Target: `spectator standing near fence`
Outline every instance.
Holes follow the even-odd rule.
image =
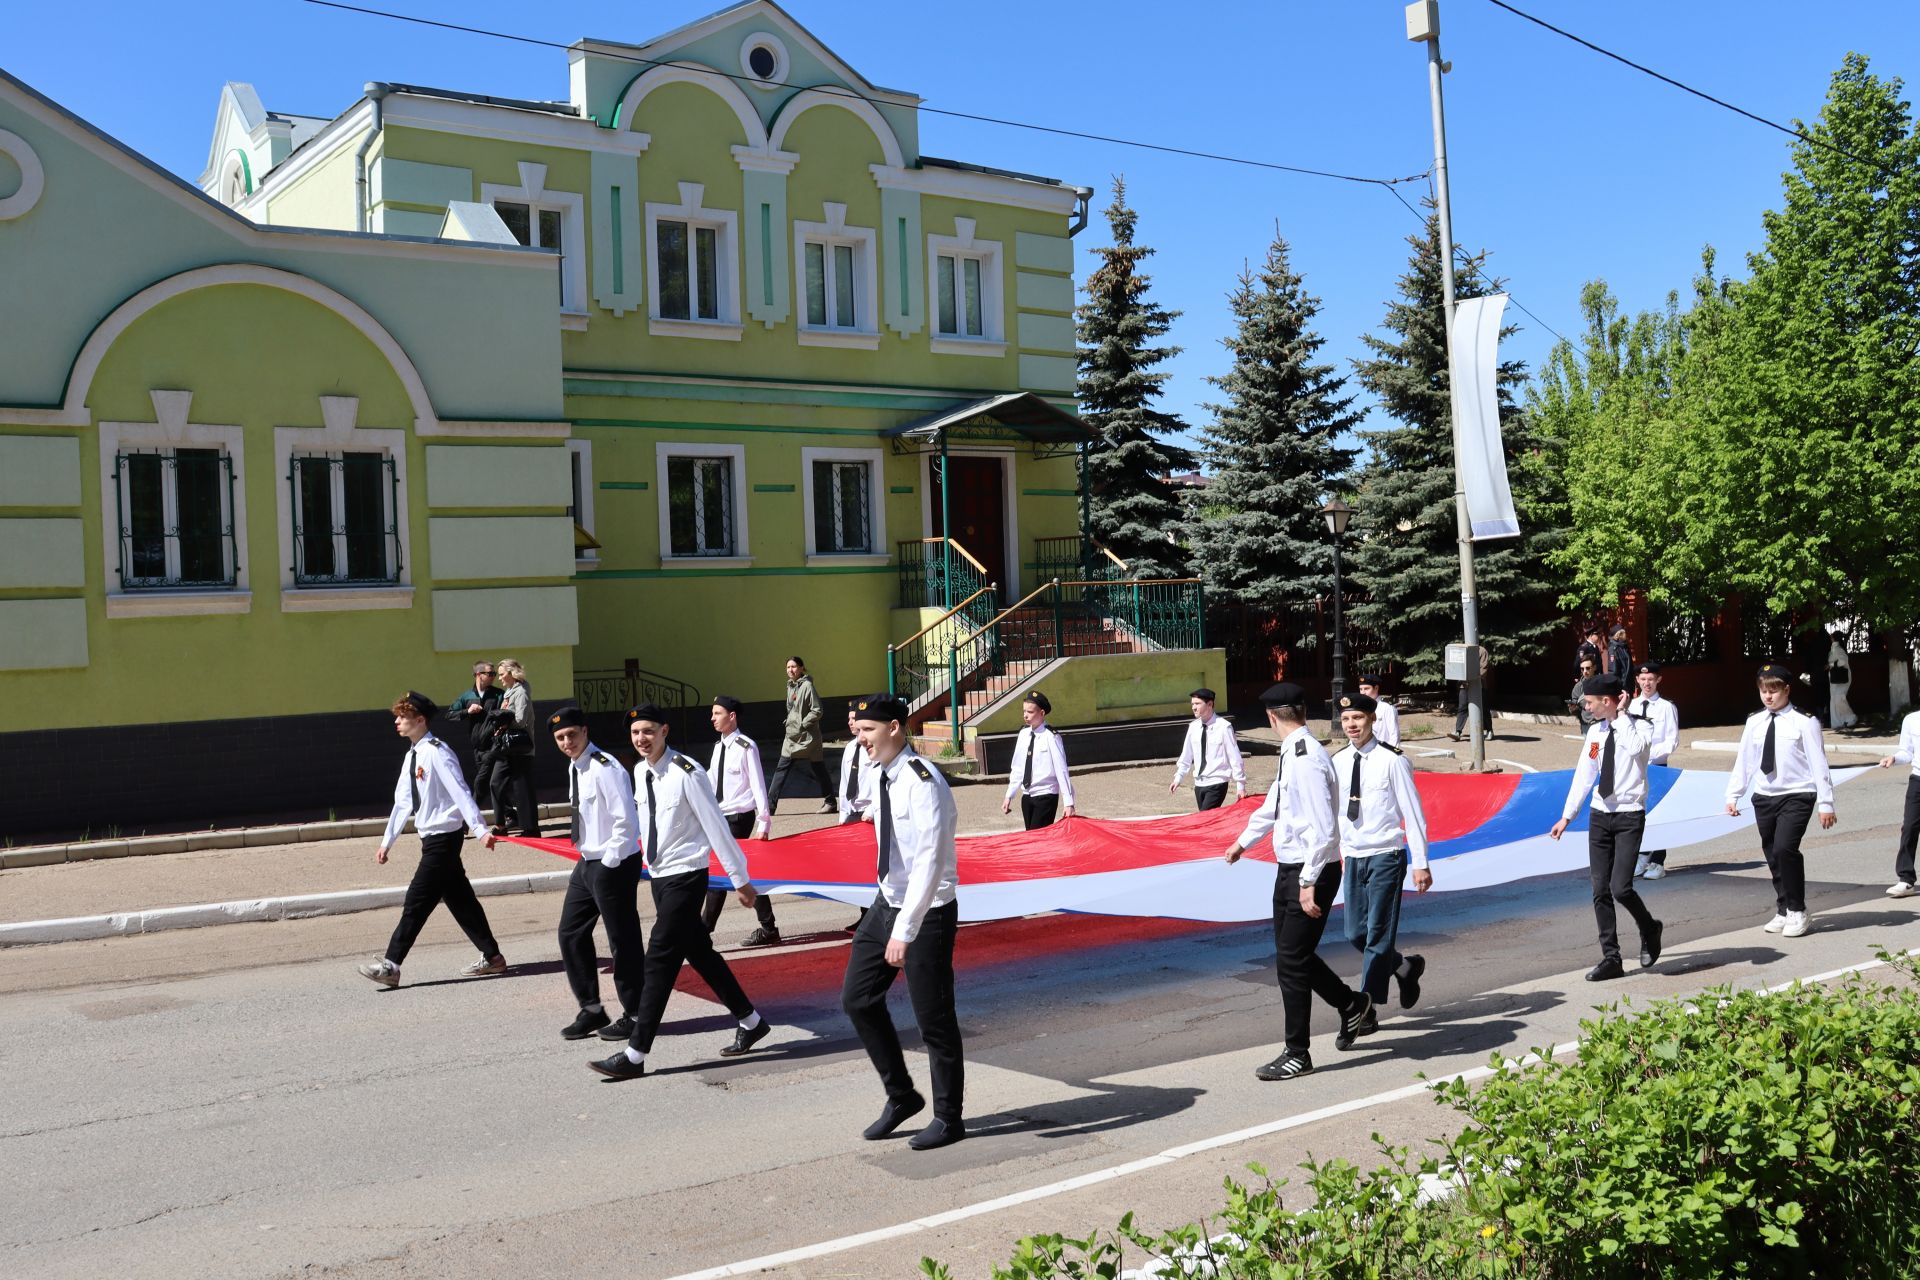
[[[481,810],[495,808],[488,784],[487,758],[494,727],[489,717],[500,705],[502,693],[495,685],[495,668],[491,661],[480,661],[473,665],[473,686],[455,697],[445,713],[447,721],[464,727],[475,762],[475,771],[471,793]]]
[[[494,834],[504,834],[517,825],[521,836],[540,836],[539,814],[533,783],[535,736],[530,689],[523,666],[513,658],[502,658],[494,667],[504,688],[499,708],[488,716],[494,727],[488,750],[488,764],[484,772],[494,803]]]
[[[784,731],[780,757],[769,787],[769,817],[775,811],[784,792],[788,777],[796,762],[804,761],[819,787],[823,798],[820,813],[837,812],[837,806],[832,785],[824,766],[824,747],[821,733],[822,706],[813,682],[800,656],[788,658]]]
[[[1490,671],[1490,656],[1488,648],[1484,644],[1479,646],[1479,683],[1480,693],[1479,704],[1481,724],[1485,738],[1491,740],[1493,736],[1490,719],[1486,710],[1486,684]],[[1469,705],[1469,685],[1463,681],[1459,686],[1457,711],[1455,725],[1450,737],[1454,741],[1463,741],[1466,735]]]

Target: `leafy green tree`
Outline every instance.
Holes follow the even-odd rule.
[[[1340,443],[1362,420],[1333,365],[1314,360],[1325,341],[1311,325],[1321,306],[1290,265],[1287,241],[1276,235],[1258,272],[1244,271],[1229,300],[1238,327],[1223,343],[1234,358],[1229,373],[1208,380],[1224,393],[1224,403],[1207,405],[1215,420],[1203,431],[1201,457],[1210,476],[1205,507],[1189,538],[1196,567],[1211,588],[1225,591],[1249,604],[1276,610],[1304,604],[1332,591],[1331,548],[1318,507],[1346,478],[1358,451]]]
[[[1078,394],[1082,415],[1095,432],[1086,454],[1090,533],[1143,577],[1184,576],[1185,553],[1173,536],[1182,524],[1183,508],[1168,475],[1193,468],[1193,453],[1165,439],[1186,430],[1182,420],[1154,407],[1169,374],[1157,368],[1181,348],[1150,345],[1167,334],[1179,313],[1168,311],[1147,297],[1150,279],[1139,267],[1155,251],[1134,243],[1137,215],[1126,203],[1124,179],[1115,177],[1113,199],[1105,211],[1114,245],[1094,250],[1101,264],[1084,282],[1086,300],[1078,310],[1079,371]]]

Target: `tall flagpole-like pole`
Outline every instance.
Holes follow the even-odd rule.
[[[1405,10],[1408,40],[1427,44],[1435,162],[1434,169],[1450,390],[1459,376],[1453,339],[1456,299],[1442,78],[1451,65],[1441,59],[1438,0],[1415,0]],[[1471,526],[1461,464],[1461,424],[1449,407],[1455,467],[1456,528],[1459,550],[1463,635],[1467,649],[1465,670],[1471,769],[1481,771],[1485,763],[1485,728],[1481,717],[1484,695],[1478,657],[1479,633]]]

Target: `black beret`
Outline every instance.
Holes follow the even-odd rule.
[[[1218,699],[1215,690],[1201,686],[1190,693],[1190,698],[1198,698],[1210,702],[1214,702]]]
[[[877,693],[856,700],[853,706],[855,720],[880,723],[891,721],[906,722],[909,709],[903,700],[891,694]]]
[[[1645,674],[1660,674],[1662,665],[1656,660],[1646,660],[1635,664],[1632,669],[1632,674],[1636,675]]]
[[[627,718],[631,722],[644,720],[658,724],[667,724],[666,714],[656,704],[649,702],[637,705],[629,710]]]
[[[1377,688],[1384,687],[1385,680],[1379,674],[1362,674],[1356,683],[1360,686],[1371,686]]]
[[[1785,663],[1769,662],[1762,665],[1756,673],[1756,680],[1763,680],[1770,679],[1791,682],[1793,678],[1790,668]]]
[[[587,723],[585,714],[579,707],[570,705],[562,708],[548,718],[549,729],[556,730],[573,727],[585,727]]]
[[[431,718],[436,709],[435,705],[427,696],[415,691],[410,690],[397,701],[411,707],[417,715],[423,718]]]
[[[1022,700],[1036,706],[1044,713],[1050,713],[1052,708],[1049,700],[1043,692],[1036,689],[1028,692]]]
[[[730,712],[737,713],[742,709],[743,703],[738,699],[729,695],[717,695],[712,699],[712,704]]]
[[[1617,676],[1609,673],[1588,678],[1582,685],[1582,693],[1588,696],[1617,698],[1625,694],[1624,682]]]
[[[1378,704],[1375,699],[1367,695],[1359,693],[1342,694],[1338,701],[1340,711],[1353,710],[1360,711],[1370,715],[1377,713]]]
[[[1289,682],[1280,682],[1269,687],[1260,697],[1262,704],[1269,707],[1289,706],[1294,707],[1304,706],[1306,699],[1306,691],[1297,684]]]

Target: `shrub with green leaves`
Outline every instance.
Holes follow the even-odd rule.
[[[1836,986],[1803,985],[1776,992],[1719,990],[1638,1010],[1610,1007],[1584,1023],[1577,1056],[1559,1061],[1538,1050],[1518,1064],[1495,1057],[1492,1078],[1437,1086],[1439,1102],[1463,1113],[1465,1129],[1426,1160],[1383,1146],[1384,1164],[1369,1172],[1342,1161],[1304,1165],[1311,1203],[1293,1210],[1258,1165],[1256,1186],[1227,1180],[1228,1203],[1217,1218],[1157,1233],[1137,1228],[1130,1214],[1113,1233],[1025,1238],[994,1280],[1111,1279],[1134,1267],[1159,1275],[1244,1280],[1608,1280],[1618,1277],[1890,1280],[1920,1274],[1920,975],[1913,958],[1882,955],[1897,973],[1891,984],[1857,975]],[[943,1278],[946,1269],[927,1259],[922,1274]],[[1436,1184],[1454,1191],[1434,1200]]]

